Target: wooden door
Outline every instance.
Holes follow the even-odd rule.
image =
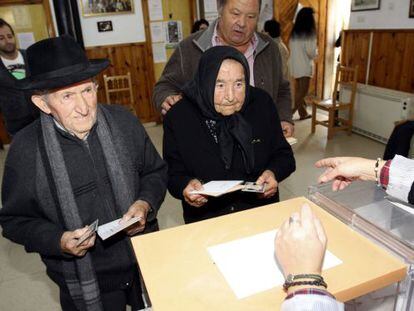
[[[37,41],[55,36],[55,32],[52,21],[50,8],[48,0],[1,0],[0,5],[0,16],[8,22],[13,28],[16,35],[16,39],[18,42],[18,33],[32,33],[35,41]],[[0,113],[0,138],[3,143],[10,143],[10,138],[6,131],[2,115]]]
[[[318,35],[318,58],[315,64],[315,71],[314,76],[311,82],[310,93],[311,94],[322,98],[323,94],[324,78],[324,62],[325,58],[326,36],[327,12],[328,0],[274,0],[274,7],[275,17],[281,25],[281,36],[284,42],[288,45],[290,34],[293,27],[293,22],[297,7],[299,3],[305,7],[311,7],[314,9]]]

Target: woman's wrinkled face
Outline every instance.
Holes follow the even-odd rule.
[[[216,111],[224,116],[229,116],[241,110],[245,99],[246,85],[243,65],[232,59],[225,59],[222,63],[217,76],[214,95],[214,106]]]

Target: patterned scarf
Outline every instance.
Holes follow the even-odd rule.
[[[102,147],[105,158],[107,168],[117,205],[124,214],[133,202],[133,182],[131,174],[127,174],[127,168],[131,160],[125,157],[128,153],[125,147],[119,139],[115,140],[114,137],[121,137],[119,130],[110,119],[110,115],[106,112],[104,107],[98,106],[97,117],[97,135]],[[75,200],[60,144],[59,144],[53,118],[47,114],[41,113],[41,126],[46,155],[50,167],[57,199],[66,229],[71,231],[83,227],[83,223],[80,217],[79,210]],[[103,310],[96,273],[93,267],[92,259],[90,254],[86,252],[86,255],[72,260],[62,260],[63,272],[68,289],[75,304],[79,310],[95,311],[99,311]]]

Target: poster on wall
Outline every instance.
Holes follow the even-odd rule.
[[[358,11],[375,10],[379,10],[380,8],[380,0],[352,0],[351,9],[351,11]]]
[[[169,48],[175,48],[178,43],[183,39],[182,25],[182,21],[167,21],[169,22],[164,22],[164,26],[166,35],[166,47]]]
[[[82,12],[83,17],[99,16],[103,15],[124,14],[130,14],[134,13],[133,0],[111,0],[107,1],[101,0],[80,0],[81,4]]]
[[[409,15],[410,18],[414,18],[414,0],[410,0]]]

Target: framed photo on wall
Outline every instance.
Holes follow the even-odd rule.
[[[79,0],[81,4],[82,12],[83,17],[99,16],[105,15],[124,14],[129,14],[134,13],[134,0]]]
[[[380,8],[380,0],[352,0],[351,9],[351,11],[358,11],[375,10],[379,10]]]
[[[99,21],[98,23],[97,21],[98,32],[104,32],[113,31],[112,21]]]
[[[410,18],[414,18],[414,0],[410,0],[409,15]]]

